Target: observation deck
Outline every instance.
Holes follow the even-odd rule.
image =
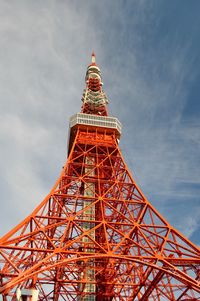
[[[120,122],[116,117],[104,116],[89,114],[81,113],[77,113],[70,118],[69,126],[70,130],[69,143],[69,152],[74,139],[74,138],[76,131],[78,128],[87,129],[85,128],[90,128],[90,130],[94,130],[97,129],[99,133],[100,132],[104,132],[106,128],[106,133],[113,132],[114,132],[118,140],[120,139],[122,128],[122,126]]]

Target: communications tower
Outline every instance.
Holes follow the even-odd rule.
[[[68,148],[68,159],[62,170],[61,174],[51,191],[35,210],[18,225],[0,239],[0,293],[3,301],[120,301],[191,301],[200,300],[200,249],[191,242],[169,224],[157,211],[145,197],[132,177],[119,148],[119,142],[121,134],[121,125],[117,118],[108,116],[107,106],[108,100],[102,88],[102,77],[93,52],[91,64],[87,67],[86,78],[86,86],[83,93],[81,113],[76,114],[70,118],[70,130]]]

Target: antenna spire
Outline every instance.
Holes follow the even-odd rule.
[[[94,51],[92,53],[92,65],[96,65],[96,57]]]
[[[108,100],[106,95],[102,88],[103,83],[102,82],[101,72],[100,69],[96,63],[96,57],[94,51],[92,53],[92,59],[90,64],[87,68],[86,76],[85,79],[86,83],[86,87],[84,90],[82,99],[83,103],[81,112],[87,114],[99,115],[106,116],[108,115],[107,108]]]

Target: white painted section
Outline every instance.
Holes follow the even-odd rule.
[[[83,286],[81,283],[79,286],[79,290],[85,293],[85,297],[78,297],[77,301],[95,301],[96,284],[88,282],[95,282],[95,260],[91,259],[86,263],[90,266],[86,266],[83,271],[80,275],[80,279],[86,281],[86,284]],[[94,227],[93,221],[95,221],[95,205],[89,208],[85,208],[91,204],[91,200],[83,201],[83,209],[85,209],[82,215],[82,220],[87,222],[84,222],[82,227],[84,231],[88,231]],[[95,230],[92,230],[88,235],[83,237],[82,240],[83,246],[85,246],[85,251],[89,253],[94,252],[94,245],[91,241],[89,237],[95,240]],[[94,177],[95,175],[94,166],[95,168],[95,158],[93,157],[87,156],[85,159],[86,168],[85,166],[85,174],[89,177]],[[89,181],[84,186],[84,196],[93,199],[95,195],[95,184]]]
[[[38,299],[39,291],[35,289],[20,289],[18,288],[16,292],[16,300],[18,301],[22,301],[24,300],[21,298],[25,296],[27,301],[37,301]]]

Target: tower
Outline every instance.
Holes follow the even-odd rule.
[[[78,301],[161,301],[168,300],[179,301],[200,300],[200,250],[191,242],[169,224],[157,211],[145,197],[132,177],[122,156],[119,146],[119,141],[121,134],[121,125],[117,118],[108,116],[107,106],[108,100],[102,88],[102,77],[93,52],[91,64],[87,67],[86,78],[86,87],[83,93],[81,113],[76,114],[70,118],[70,131],[68,147],[68,158],[59,177],[51,191],[35,210],[18,225],[0,239],[0,292],[4,301],[14,300],[23,301],[27,300]]]

